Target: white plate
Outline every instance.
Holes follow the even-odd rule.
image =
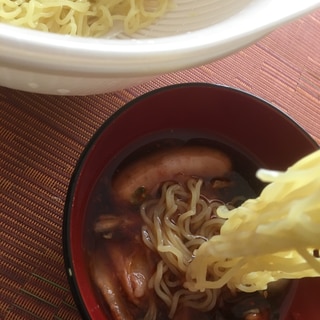
[[[320,7],[320,0],[171,0],[176,4],[166,15],[153,25],[137,33],[131,39],[119,33],[97,39],[58,35],[16,27],[0,23],[0,85],[21,90],[51,94],[80,95],[101,93],[125,88],[139,83],[158,75],[204,64],[227,55],[256,41],[277,27]]]

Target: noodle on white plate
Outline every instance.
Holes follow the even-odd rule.
[[[43,31],[69,35],[97,37],[101,36],[109,32],[117,23],[121,23],[123,31],[127,34],[131,34],[149,25],[164,14],[168,9],[170,0],[65,0],[0,0],[0,22],[8,23],[13,25],[20,26]]]
[[[320,261],[319,257],[320,239],[320,149],[300,160],[283,172],[267,170],[258,170],[257,175],[262,181],[271,182],[264,189],[258,198],[246,200],[240,207],[230,210],[223,206],[217,209],[217,215],[226,220],[222,227],[219,235],[213,237],[208,241],[204,243],[194,252],[195,256],[186,271],[186,279],[185,287],[192,291],[204,291],[210,289],[219,289],[226,284],[232,291],[238,290],[249,292],[266,289],[268,283],[281,279],[293,279],[320,276]]]

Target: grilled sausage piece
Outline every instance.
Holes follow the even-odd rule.
[[[221,177],[230,171],[232,166],[231,161],[227,155],[220,151],[206,146],[184,146],[178,147],[163,151],[163,150],[156,152],[145,157],[130,164],[121,170],[113,179],[113,190],[116,198],[122,201],[134,203],[138,203],[146,194],[153,194],[158,188],[163,181],[174,180],[180,182],[186,181],[190,177],[208,178]]]

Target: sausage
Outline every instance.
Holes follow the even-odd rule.
[[[108,245],[106,241],[111,241],[107,239],[99,249],[93,254],[90,267],[91,276],[94,282],[99,289],[105,301],[108,305],[114,320],[134,320],[139,318],[138,315],[146,311],[154,296],[148,287],[148,282],[155,270],[158,259],[150,249],[146,248],[140,239],[131,239],[129,246],[125,240],[123,243],[116,241]]]
[[[99,289],[103,297],[109,306],[114,319],[117,320],[134,320],[134,317],[128,309],[126,299],[121,293],[119,281],[112,267],[108,262],[106,252],[100,249],[93,257],[91,267],[91,275],[95,283]]]
[[[121,170],[113,179],[113,191],[116,198],[121,201],[136,203],[138,197],[143,197],[147,194],[153,194],[162,182],[170,180],[175,180],[178,182],[182,182],[191,177],[207,178],[214,177],[221,177],[230,171],[232,166],[230,158],[224,153],[218,150],[205,146],[183,146],[166,150],[162,150],[151,154],[130,164]]]

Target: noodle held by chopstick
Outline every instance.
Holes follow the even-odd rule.
[[[320,276],[320,259],[318,254],[320,246],[320,149],[297,162],[284,172],[265,170],[259,170],[256,175],[263,181],[271,183],[264,188],[259,198],[246,200],[240,207],[230,210],[225,207],[218,208],[217,213],[221,218],[227,219],[221,228],[220,235],[213,236],[210,240],[202,244],[194,253],[195,257],[189,265],[187,270],[185,287],[192,291],[203,291],[210,288],[220,288],[226,284],[232,291],[238,289],[245,292],[250,292],[267,289],[267,283],[282,279],[291,279]]]

